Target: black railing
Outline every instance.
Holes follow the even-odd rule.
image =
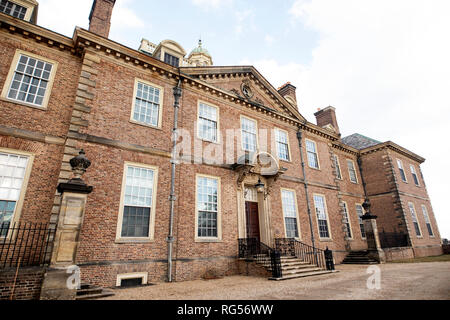
[[[0,223],[0,269],[12,267],[44,266],[50,264],[52,245],[55,234],[56,229],[44,224],[28,223],[15,223],[11,225],[10,223]]]
[[[281,260],[280,253],[272,248],[261,242],[256,238],[247,238],[243,239],[239,239],[239,258],[251,259],[256,262],[270,268],[272,272],[272,276],[275,278],[281,278],[282,276]]]
[[[408,247],[409,245],[408,240],[408,236],[405,234],[393,232],[386,232],[382,231],[384,232],[379,232],[379,236],[380,244],[382,248]]]
[[[305,244],[295,239],[291,238],[279,238],[275,240],[275,249],[280,251],[281,255],[286,256],[294,256],[308,263],[316,266],[321,269],[334,270],[334,264],[329,263],[333,261],[332,251],[327,249],[327,251]]]

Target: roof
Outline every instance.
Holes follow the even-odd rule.
[[[347,145],[357,149],[360,150],[380,144],[381,142],[357,133],[356,133],[349,136],[342,138],[342,142]]]
[[[202,42],[200,39],[199,42],[198,47],[197,47],[191,51],[190,55],[188,56],[194,55],[192,54],[198,53],[206,55],[210,57],[211,57],[211,56],[208,51],[207,49],[202,47]]]

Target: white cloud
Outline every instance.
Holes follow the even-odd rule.
[[[230,6],[233,2],[233,0],[192,0],[192,2],[193,4],[202,8],[206,10],[211,9],[217,9],[221,7],[228,6]]]
[[[39,11],[38,24],[49,29],[63,34],[67,36],[71,37],[76,26],[89,29],[89,14],[94,0],[79,0],[70,2],[58,0],[39,0],[40,11]],[[130,8],[134,0],[121,0],[116,2],[112,16],[111,37],[121,33],[129,29],[139,28],[143,28],[145,24],[138,14]]]
[[[335,106],[343,135],[359,132],[379,140],[391,140],[427,158],[423,170],[442,236],[450,237],[450,216],[446,215],[447,207],[445,200],[449,189],[450,173],[445,169],[450,153],[450,146],[443,143],[443,137],[448,137],[447,128],[450,117],[450,103],[448,97],[450,85],[450,44],[448,40],[450,1],[420,1],[402,0],[393,1],[297,0],[289,11],[291,17],[317,32],[320,38],[317,46],[313,51],[311,64],[304,66],[297,63],[281,63],[274,60],[245,61],[256,66],[276,87],[288,81],[297,86],[300,112],[313,122],[313,114],[318,107]],[[303,40],[292,38],[292,42]]]
[[[235,28],[235,32],[237,35],[241,35],[246,28],[251,28],[252,30],[256,29],[253,23],[254,14],[255,15],[253,10],[251,9],[246,9],[248,10],[240,11],[236,11],[235,13],[236,23]]]
[[[269,46],[272,45],[275,40],[276,39],[272,36],[268,34],[264,37],[264,40]]]

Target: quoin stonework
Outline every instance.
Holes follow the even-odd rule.
[[[79,266],[82,284],[111,287],[137,282],[181,281],[238,274],[265,274],[265,269],[241,254],[250,248],[285,251],[288,246],[310,246],[320,251],[329,248],[335,264],[362,257],[368,248],[364,219],[366,200],[370,202],[370,213],[376,216],[377,238],[387,260],[442,254],[441,238],[420,166],[426,159],[391,141],[381,142],[360,134],[341,137],[335,108],[330,106],[317,111],[315,124],[303,117],[295,86],[289,82],[276,89],[253,66],[215,66],[211,55],[200,40],[189,53],[174,40],[164,40],[157,44],[145,39],[134,50],[108,39],[115,0],[94,0],[90,16],[89,30],[76,27],[72,39],[38,26],[37,2],[33,0],[0,0],[0,298],[38,298],[41,284],[49,270],[64,270],[69,264]]]

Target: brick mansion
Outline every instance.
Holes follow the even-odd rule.
[[[211,55],[201,41],[189,52],[172,39],[154,43],[144,38],[136,51],[108,38],[115,0],[94,0],[89,17],[89,30],[76,27],[72,38],[38,26],[38,3],[34,0],[0,0],[0,285],[16,240],[9,228],[20,225],[43,225],[54,230],[45,246],[50,268],[79,266],[82,283],[111,288],[139,278],[139,283],[201,279],[208,275],[223,276],[262,271],[241,255],[251,245],[272,249],[292,244],[332,251],[334,264],[342,263],[353,253],[368,250],[368,241],[363,217],[367,210],[376,217],[377,240],[386,260],[436,255],[442,254],[441,239],[421,168],[424,158],[391,141],[381,142],[360,134],[341,137],[335,108],[327,107],[316,112],[314,124],[302,116],[294,85],[289,83],[275,89],[253,66],[215,66]],[[32,245],[23,252],[33,252]]]

